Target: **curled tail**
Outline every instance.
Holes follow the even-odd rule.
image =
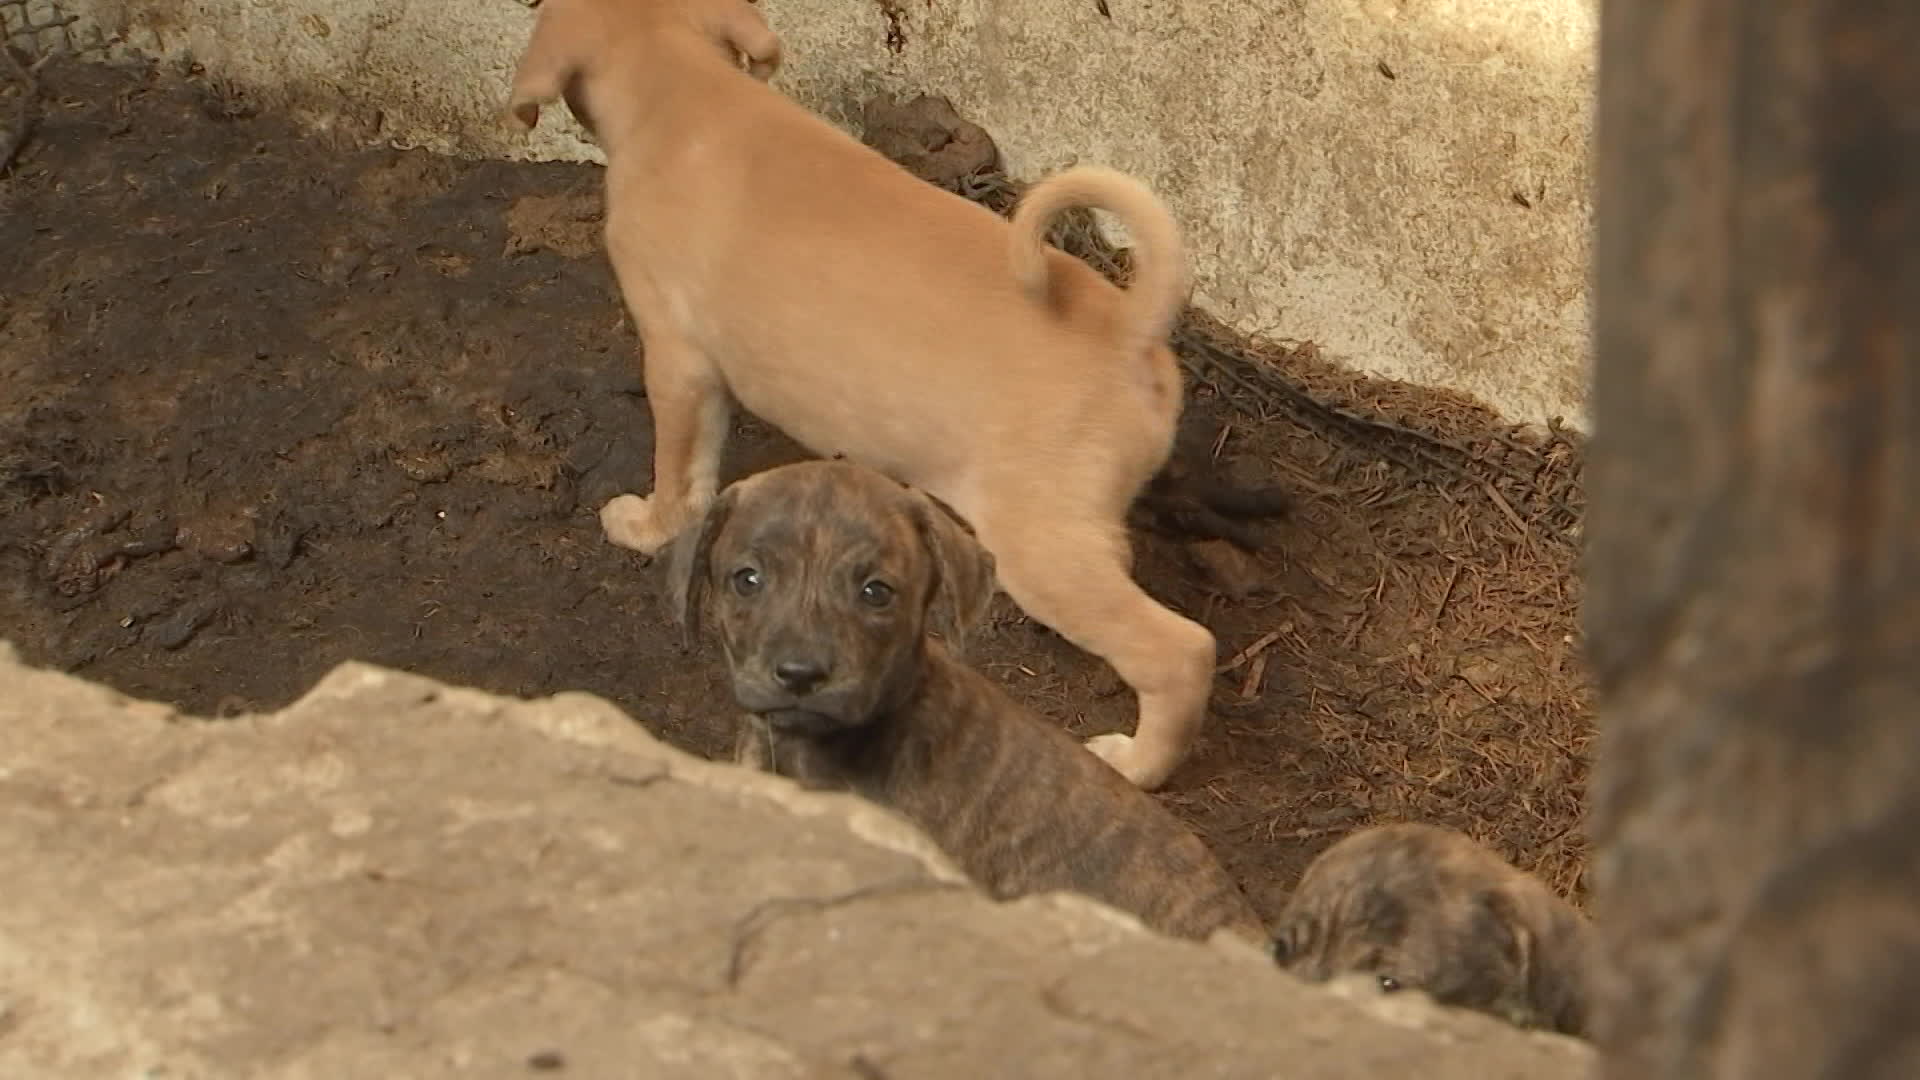
[[[1178,224],[1163,202],[1138,180],[1117,170],[1095,166],[1076,166],[1043,179],[1027,190],[1011,216],[1011,267],[1018,282],[1035,297],[1044,297],[1049,289],[1046,232],[1053,218],[1069,208],[1086,207],[1108,211],[1121,220],[1134,240],[1133,279],[1126,292],[1129,309],[1125,340],[1140,352],[1165,342],[1188,298],[1189,286],[1184,244]]]

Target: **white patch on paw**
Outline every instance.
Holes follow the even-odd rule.
[[[1132,736],[1116,733],[1110,733],[1089,738],[1085,744],[1086,748],[1104,761],[1137,787],[1150,791],[1166,780],[1166,770],[1155,767],[1154,763],[1139,761],[1140,755]]]
[[[650,556],[658,553],[671,538],[656,526],[652,509],[647,498],[631,494],[623,494],[610,499],[602,508],[599,515],[604,534],[611,543]]]

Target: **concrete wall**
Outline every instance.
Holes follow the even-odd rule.
[[[1104,162],[1142,174],[1168,199],[1191,232],[1199,303],[1242,330],[1318,342],[1330,357],[1371,372],[1468,391],[1521,421],[1561,415],[1584,427],[1589,130],[1597,0],[762,0],[791,52],[778,86],[843,123],[874,90],[940,92],[996,136],[1015,175],[1028,178],[1077,160]],[[260,93],[276,93],[344,132],[455,153],[593,161],[596,153],[558,116],[531,141],[513,141],[494,116],[532,15],[523,0],[34,0],[57,5],[136,53],[192,57],[213,74]]]

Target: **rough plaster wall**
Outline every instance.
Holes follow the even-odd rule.
[[[873,90],[942,92],[996,136],[1015,175],[1029,178],[1077,160],[1108,163],[1140,174],[1168,199],[1191,234],[1198,302],[1240,329],[1319,343],[1331,357],[1370,372],[1468,391],[1523,422],[1558,416],[1585,427],[1588,141],[1598,0],[845,0],[761,0],[790,49],[779,86],[844,124]],[[549,120],[532,141],[516,141],[496,124],[497,107],[532,15],[520,0],[56,0],[140,53],[192,57],[216,75],[257,90],[282,87],[317,120],[356,134],[455,153],[599,161],[571,124]]]
[[[1563,416],[1584,427],[1589,130],[1597,4],[1591,0],[1106,0],[1104,17],[1097,0],[943,0],[889,3],[905,43],[894,53],[886,44],[890,23],[841,0],[762,0],[793,52],[781,85],[829,114],[851,107],[873,88],[936,89],[995,136],[1016,176],[1033,177],[1079,160],[1109,164],[1143,175],[1174,207],[1190,234],[1199,304],[1241,329],[1317,342],[1335,358],[1374,373],[1473,392],[1518,421]]]

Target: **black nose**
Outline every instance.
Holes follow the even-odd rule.
[[[789,659],[778,662],[774,668],[774,675],[781,686],[795,693],[806,693],[823,681],[830,672],[825,663],[812,659]]]

